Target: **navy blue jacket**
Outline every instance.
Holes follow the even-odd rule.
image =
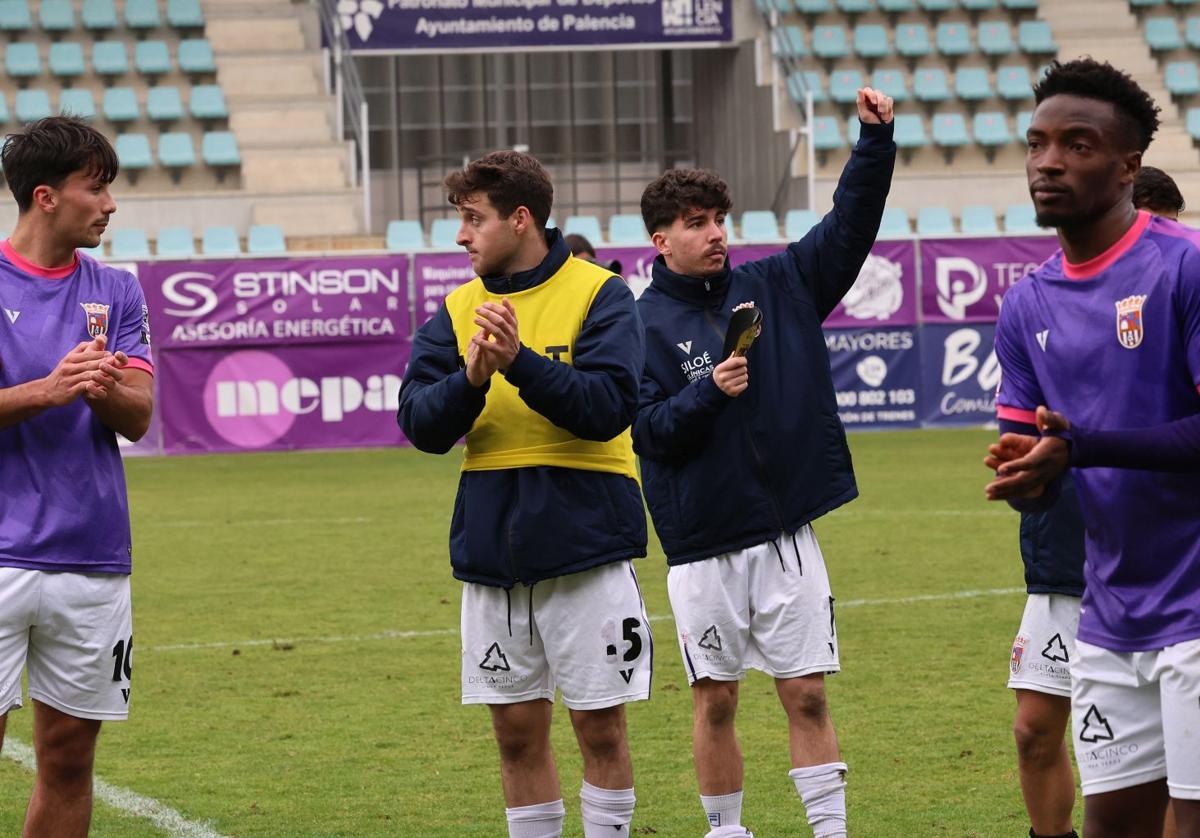
[[[822,323],[853,284],[876,236],[893,173],[895,154],[891,125],[865,125],[834,195],[834,209],[806,235],[780,253],[703,280],[673,273],[659,256],[653,267],[652,282],[637,303],[646,331],[647,359],[633,431],[634,448],[641,458],[643,487],[655,527],[670,564],[681,564],[752,546],[795,530],[858,495],[844,430],[839,418]],[[725,396],[712,380],[712,367],[720,362],[724,336],[734,305],[752,301],[763,313],[763,332],[748,352],[750,385],[737,399]]]
[[[450,528],[450,559],[455,578],[505,588],[586,570],[610,562],[645,556],[647,537],[645,512],[637,482],[624,475],[541,466],[502,470],[462,472]],[[609,440],[628,428],[636,412],[638,383],[644,356],[642,332],[631,291],[616,275],[603,285],[592,303],[570,355],[574,364],[552,360],[523,345],[506,375],[529,407],[582,439]],[[431,453],[446,453],[466,434],[483,409],[490,383],[475,389],[466,378],[449,314],[444,304],[430,321],[418,329],[400,393],[398,423],[415,448]],[[570,254],[558,230],[547,231],[551,251],[537,268],[507,277],[484,277],[485,286],[493,293],[512,293],[536,286],[558,271]]]

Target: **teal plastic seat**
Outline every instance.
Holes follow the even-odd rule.
[[[430,238],[432,247],[445,248],[456,246],[456,240],[461,224],[460,220],[456,218],[438,218],[432,222],[430,230]]]
[[[228,111],[222,88],[218,85],[196,85],[191,88],[189,107],[192,117],[200,121],[220,120],[228,118]]]
[[[813,123],[813,141],[814,149],[821,151],[829,151],[844,148],[847,144],[842,134],[839,122],[835,117],[827,116],[815,116]]]
[[[937,236],[952,235],[955,231],[953,218],[948,208],[941,206],[926,206],[918,209],[916,228],[918,234],[926,236]]]
[[[803,33],[799,26],[792,25],[780,26],[775,30],[776,48],[779,55],[798,58],[806,56],[808,51],[804,41]]]
[[[1200,140],[1200,107],[1188,109],[1186,113],[1186,127],[1189,134],[1193,140]]]
[[[91,90],[84,88],[64,88],[59,95],[58,114],[69,114],[87,120],[93,120],[96,116],[96,107],[94,97]]]
[[[884,26],[876,24],[860,24],[855,27],[854,34],[854,53],[861,58],[878,58],[886,56],[890,53],[887,31]]]
[[[851,15],[855,15],[867,13],[873,11],[873,5],[872,0],[837,0],[837,4],[838,10],[844,14]]]
[[[973,123],[973,131],[976,143],[986,147],[995,147],[1010,144],[1013,140],[1005,115],[998,112],[982,112],[975,115]]]
[[[1167,0],[1129,0],[1130,7],[1136,10],[1140,9],[1157,8],[1164,5]]]
[[[958,57],[970,54],[973,50],[968,26],[961,22],[939,23],[936,32],[936,40],[937,50],[941,55],[949,57]]]
[[[135,45],[134,58],[134,64],[138,73],[152,77],[164,75],[170,72],[172,68],[169,50],[166,43],[160,40],[149,40],[139,42]]]
[[[170,123],[182,120],[184,113],[182,101],[179,89],[173,85],[151,87],[147,93],[146,108],[147,114],[151,120],[157,123]]]
[[[878,234],[879,238],[910,236],[912,231],[911,222],[908,214],[904,209],[895,207],[886,207],[883,213]]]
[[[897,54],[905,57],[914,58],[926,56],[931,50],[928,28],[922,24],[905,23],[897,27],[895,31],[895,45]]]
[[[820,214],[810,209],[794,209],[788,211],[785,216],[785,238],[790,241],[796,241],[800,239],[812,229],[821,219]]]
[[[746,241],[753,242],[775,241],[780,238],[778,221],[774,213],[769,210],[750,210],[742,213],[741,226],[741,238]]]
[[[0,31],[10,33],[25,33],[33,28],[33,20],[27,0],[0,0]]]
[[[811,42],[811,50],[814,55],[823,59],[835,59],[848,57],[849,53],[846,31],[842,26],[834,25],[821,25],[813,28]]]
[[[1181,49],[1184,45],[1176,19],[1172,17],[1157,17],[1146,20],[1144,31],[1144,39],[1153,52]]]
[[[128,59],[125,43],[121,41],[109,40],[96,42],[93,47],[92,56],[92,64],[94,72],[98,75],[105,77],[114,78],[125,74],[128,70]]]
[[[44,31],[56,34],[73,31],[76,25],[74,10],[70,0],[41,0],[38,12],[39,25]]]
[[[857,101],[857,91],[864,86],[864,80],[861,72],[857,70],[838,70],[830,75],[830,97],[832,101],[841,104],[849,104]]]
[[[959,5],[963,10],[971,12],[978,12],[989,11],[995,9],[997,4],[997,0],[959,0]]]
[[[266,225],[253,225],[248,229],[246,253],[258,255],[282,255],[287,253],[286,241],[282,227],[278,225],[270,224]]]
[[[41,60],[37,45],[30,43],[18,43],[7,44],[4,54],[5,69],[9,76],[15,79],[24,80],[35,77],[41,74]]]
[[[145,231],[139,228],[121,228],[114,231],[110,243],[111,259],[116,260],[133,260],[146,258],[151,255],[149,243]]]
[[[237,232],[233,226],[209,226],[203,231],[201,245],[202,254],[208,256],[226,256],[237,255],[241,253],[241,247]]]
[[[1017,113],[1016,122],[1016,139],[1023,144],[1027,144],[1027,133],[1032,121],[1033,111],[1022,111]]]
[[[51,74],[60,79],[67,79],[76,78],[83,75],[85,71],[85,64],[83,51],[81,45],[75,42],[58,42],[50,45],[48,62]]]
[[[1167,89],[1172,95],[1187,96],[1200,92],[1200,78],[1195,61],[1179,61],[1168,63],[1163,71]]]
[[[955,6],[954,0],[918,0],[920,6],[923,11],[933,14],[937,14],[953,10]]]
[[[1036,224],[1035,210],[1031,203],[1013,204],[1006,208],[1004,224],[1005,232],[1016,233],[1034,233],[1041,232],[1041,228]]]
[[[160,135],[159,139],[158,152],[159,161],[165,168],[178,170],[193,167],[197,161],[191,135],[184,132],[167,132]]]
[[[894,141],[897,147],[903,149],[921,148],[930,145],[925,129],[924,121],[919,114],[903,113],[894,116]]]
[[[615,244],[638,244],[648,242],[649,238],[642,217],[638,214],[618,214],[610,217],[609,222],[609,242]]]
[[[964,117],[959,113],[942,113],[934,115],[932,119],[931,129],[933,144],[944,149],[951,149],[966,146],[971,142]]]
[[[148,169],[154,164],[148,137],[142,133],[126,133],[117,135],[114,147],[122,170],[137,171]]]
[[[105,90],[102,106],[103,113],[106,120],[115,124],[134,122],[141,118],[140,108],[137,97],[133,89],[128,87],[114,87]]]
[[[1002,66],[996,72],[996,88],[998,96],[1002,99],[1009,101],[1020,101],[1033,99],[1033,83],[1027,68],[1023,65]]]
[[[115,7],[113,0],[83,0],[80,15],[84,28],[92,32],[106,32],[115,29],[118,23]]]
[[[1027,55],[1044,56],[1052,56],[1056,54],[1058,49],[1051,30],[1050,24],[1044,21],[1034,20],[1032,21],[1021,21],[1018,25],[1018,45],[1021,51]]]
[[[916,10],[916,5],[915,0],[877,0],[878,9],[883,12],[889,14],[899,14]]]
[[[576,215],[567,217],[564,228],[564,234],[570,234],[581,235],[588,239],[593,245],[603,242],[603,237],[599,219],[593,215]]]
[[[194,237],[190,229],[183,227],[168,227],[159,230],[156,242],[156,254],[160,257],[182,259],[191,258],[196,254]]]
[[[805,15],[818,15],[830,12],[833,8],[830,0],[795,0],[795,9]]]
[[[176,29],[196,29],[204,27],[205,19],[199,0],[167,0],[166,11],[167,24]]]
[[[882,91],[897,103],[903,103],[909,99],[909,89],[903,71],[892,68],[880,68],[872,73],[870,85],[874,89]]]
[[[788,78],[787,87],[790,98],[798,104],[803,105],[805,101],[804,94],[806,89],[812,92],[814,104],[819,104],[829,100],[824,85],[824,75],[815,71],[793,71]]]
[[[0,125],[4,125],[8,122],[10,117],[7,99],[2,89],[0,92]],[[1,137],[0,140],[0,150],[2,150],[4,141]]]
[[[995,210],[990,205],[970,205],[964,206],[960,218],[960,228],[962,233],[978,235],[995,233],[999,231]]]
[[[156,0],[126,0],[124,20],[127,28],[137,31],[146,31],[156,29],[162,24]]]
[[[185,73],[192,75],[200,75],[216,73],[216,65],[211,45],[207,39],[202,38],[180,40],[178,54],[178,61],[180,69]]]
[[[1200,17],[1190,17],[1185,21],[1184,34],[1184,38],[1187,46],[1193,49],[1200,49]]]
[[[977,40],[979,51],[990,56],[997,56],[1008,55],[1016,50],[1011,28],[1008,23],[995,21],[987,21],[979,24],[977,32]]]
[[[862,124],[856,113],[846,120],[846,134],[849,144],[853,147],[855,147],[860,137]]]
[[[915,72],[913,78],[913,85],[914,97],[919,101],[927,103],[938,103],[948,101],[951,97],[951,93],[945,72],[940,68],[922,68]]]
[[[969,101],[980,101],[992,98],[993,93],[988,73],[986,68],[972,67],[970,68],[961,68],[955,72],[955,93],[958,98]]]
[[[239,166],[241,162],[239,147],[232,132],[226,131],[210,131],[203,134],[201,156],[206,164],[213,167],[230,167]]]
[[[39,89],[28,89],[16,91],[14,103],[14,112],[18,121],[22,123],[30,123],[51,116],[52,112],[49,96],[45,90]]]
[[[1038,4],[1040,0],[1001,0],[1001,4],[1003,8],[1011,12],[1016,11],[1035,11],[1039,8]]]
[[[423,228],[420,222],[411,220],[391,220],[387,226],[385,247],[391,251],[396,251],[425,248]]]

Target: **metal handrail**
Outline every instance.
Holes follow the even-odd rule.
[[[366,233],[371,233],[372,221],[370,173],[369,112],[357,65],[336,10],[336,0],[312,0],[317,7],[326,55],[327,86],[331,83],[336,101],[336,134],[341,139],[347,139],[347,128],[353,138],[358,154],[353,156],[351,162],[352,184],[357,188],[361,182],[363,190],[363,222]]]

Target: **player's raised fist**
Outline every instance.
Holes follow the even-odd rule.
[[[861,121],[866,124],[887,124],[892,122],[894,114],[893,109],[894,104],[893,99],[885,94],[870,87],[865,87],[858,90],[856,100],[858,115]]]

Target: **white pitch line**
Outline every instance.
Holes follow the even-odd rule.
[[[139,653],[190,650],[200,650],[306,644],[328,644],[382,640],[450,636],[458,636],[459,628],[442,629],[401,631],[391,630],[368,634],[327,636],[308,638],[283,638],[172,644],[139,647]],[[857,607],[897,605],[1009,595],[1024,592],[1025,588],[996,588],[883,599],[864,599],[850,600],[835,604],[838,610]],[[673,619],[672,615],[651,615],[650,622],[657,622]]]
[[[131,815],[148,820],[174,838],[227,838],[205,823],[188,820],[178,812],[157,800],[142,795],[128,789],[113,785],[96,776],[93,785],[95,797],[114,808]],[[7,737],[1,754],[32,772],[36,767],[36,757],[32,748],[17,740]]]

